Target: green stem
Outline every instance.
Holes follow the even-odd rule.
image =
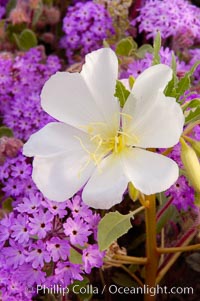
[[[195,126],[200,124],[200,120],[198,120],[194,122],[189,124],[185,129],[183,132],[183,135],[187,135],[188,134],[192,131]]]
[[[197,244],[193,245],[179,247],[175,247],[163,248],[157,248],[158,253],[161,254],[167,254],[171,253],[184,252],[196,250],[200,249],[200,244]]]
[[[159,255],[157,251],[156,230],[156,204],[155,195],[145,196],[146,202],[150,204],[145,208],[146,234],[146,251],[147,263],[145,266],[145,282],[146,286],[151,287],[155,287],[156,285],[156,278],[159,260]],[[148,294],[146,294],[144,300],[147,301],[152,301],[156,299],[156,296],[152,296]]]
[[[125,261],[131,264],[141,264],[145,265],[147,262],[147,258],[143,257],[136,257],[132,256],[120,255],[117,254],[113,256],[113,259],[118,259],[120,262],[120,260],[125,262]]]

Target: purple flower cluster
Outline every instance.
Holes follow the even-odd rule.
[[[146,69],[152,65],[153,58],[153,54],[147,52],[144,58],[142,59],[136,59],[132,62],[129,65],[126,74],[122,73],[121,76],[122,77],[127,77],[131,75],[135,77],[135,78]],[[171,66],[172,58],[173,51],[168,48],[165,48],[161,47],[160,52],[161,63]],[[187,71],[188,71],[189,67],[184,61],[180,61],[177,56],[175,56],[176,60],[177,68],[177,73],[181,75]]]
[[[99,251],[96,241],[97,231],[97,226],[101,216],[93,212],[82,201],[80,192],[71,199],[61,203],[51,201],[43,197],[34,184],[31,178],[32,166],[23,155],[19,153],[18,157],[8,159],[0,170],[0,180],[3,185],[2,191],[5,193],[5,197],[12,197],[13,201],[13,211],[0,220],[0,286],[3,300],[7,300],[30,301],[33,294],[34,294],[36,285],[60,285],[64,287],[72,283],[75,279],[82,280],[84,273],[90,273],[93,267],[100,267],[103,263],[103,253]],[[71,256],[72,251],[79,258],[78,263]]]
[[[85,3],[79,2],[73,6],[69,7],[66,15],[63,21],[63,30],[66,35],[62,38],[61,42],[61,46],[66,49],[66,55],[71,63],[73,61],[73,56],[77,53],[84,55],[92,51],[101,47],[105,38],[114,33],[114,29],[112,24],[112,20],[104,6],[90,1]]]
[[[53,74],[61,68],[58,56],[50,55],[46,59],[41,48],[33,48],[24,54],[20,54],[14,58],[10,55],[6,53],[2,53],[0,56],[0,71],[1,75],[0,80],[0,99],[1,115],[3,115],[3,123],[12,129],[16,137],[23,140],[27,140],[32,133],[39,129],[52,120],[52,118],[43,111],[40,104],[40,92],[46,80]]]
[[[155,37],[158,31],[162,32],[161,33],[161,37],[164,39],[178,35],[180,36],[180,32],[183,35],[186,43],[184,46],[188,48],[188,43],[192,45],[195,40],[200,40],[200,9],[192,4],[185,0],[150,0],[146,0],[143,6],[139,9],[140,15],[130,23],[133,25],[139,24],[139,32],[145,32],[147,39]],[[188,39],[185,37],[188,36]]]

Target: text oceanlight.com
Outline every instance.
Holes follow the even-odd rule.
[[[63,296],[68,293],[72,291],[75,294],[91,294],[93,295],[104,294],[104,291],[113,295],[117,294],[126,295],[130,295],[147,294],[153,296],[161,294],[182,295],[191,295],[194,293],[194,289],[191,287],[173,287],[169,288],[166,286],[161,286],[157,285],[156,287],[151,287],[147,285],[145,285],[142,287],[126,287],[118,286],[114,284],[109,285],[104,285],[102,289],[98,287],[92,285],[88,285],[84,287],[80,285],[77,284],[73,286],[70,289],[66,287],[62,287],[61,285],[53,285],[48,287],[44,285],[37,285],[37,293],[58,294],[62,295]]]

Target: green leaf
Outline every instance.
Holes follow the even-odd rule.
[[[71,263],[78,264],[82,264],[82,255],[73,248],[71,248],[70,251],[69,260]]]
[[[189,108],[195,108],[199,106],[200,106],[200,99],[198,98],[194,98],[196,99],[192,99],[192,100],[188,102],[183,105],[183,111],[184,111]]]
[[[178,82],[177,71],[177,69],[176,57],[173,51],[172,54],[171,67],[173,71],[173,77],[172,79],[174,83],[174,87]]]
[[[137,48],[137,43],[134,41],[132,37],[127,37],[119,41],[116,47],[116,54],[119,55],[125,56],[129,56],[133,55],[133,54]]]
[[[7,199],[3,201],[2,205],[2,209],[6,211],[7,212],[11,212],[13,209],[12,205],[13,199],[10,197],[7,198]]]
[[[0,129],[0,138],[4,136],[9,137],[13,137],[13,133],[11,129],[7,127],[3,126],[1,126]]]
[[[116,83],[116,87],[114,96],[118,98],[120,103],[120,106],[123,107],[130,93],[125,87],[121,81],[117,80]]]
[[[196,109],[192,110],[191,109],[185,119],[185,125],[186,125],[191,122],[196,122],[194,121],[200,120],[200,106],[196,107]]]
[[[185,77],[181,78],[177,85],[176,92],[177,94],[176,98],[179,99],[181,95],[183,95],[185,91],[189,89],[191,85],[191,78],[195,71],[198,66],[199,66],[200,62],[200,61],[197,61],[192,67],[184,76]]]
[[[176,58],[174,54],[174,52],[172,52],[172,54],[171,67],[173,71],[173,75],[171,81],[170,81],[165,89],[164,93],[166,96],[175,97],[176,99],[177,94],[176,89],[177,83],[178,85],[177,69]]]
[[[153,60],[152,65],[155,65],[160,63],[160,54],[159,54],[161,46],[161,36],[160,32],[158,32],[154,40],[153,47]]]
[[[26,51],[33,47],[37,46],[37,38],[35,34],[32,30],[28,29],[24,29],[21,33],[22,34],[18,35],[14,33],[13,35],[15,39],[16,43],[20,50]]]
[[[122,215],[117,211],[115,212],[111,212],[105,215],[101,220],[98,226],[98,241],[99,247],[101,251],[105,250],[116,240],[128,231],[132,226],[129,218],[133,218],[133,214],[132,212],[126,215]]]
[[[175,97],[177,100],[178,101],[181,95],[182,96],[185,92],[185,91],[189,89],[191,85],[191,78],[194,72],[199,65],[200,63],[200,61],[197,61],[187,73],[186,72],[183,78],[181,78],[178,82],[178,78],[174,75],[172,79],[168,84],[164,92],[166,96],[168,96]]]
[[[153,53],[153,51],[154,51],[152,46],[149,44],[144,44],[136,50],[134,54],[137,58],[142,59],[144,58],[147,52],[149,53]]]
[[[174,78],[172,78],[171,82],[170,80],[164,91],[165,96],[174,97],[176,98],[177,92],[176,94],[176,89],[174,83]]]

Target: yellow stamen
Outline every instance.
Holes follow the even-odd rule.
[[[91,144],[90,150],[83,142],[80,137],[75,137],[80,141],[81,146],[86,152],[89,156],[89,162],[87,161],[83,168],[84,168],[88,165],[91,160],[98,167],[103,159],[111,153],[119,154],[124,150],[133,146],[133,145],[138,143],[138,137],[131,133],[122,129],[121,128],[114,133],[108,133],[107,129],[108,125],[102,122],[91,122],[86,126],[82,126],[82,128],[86,129],[88,133]],[[118,113],[131,121],[132,117],[129,114],[123,113]]]

